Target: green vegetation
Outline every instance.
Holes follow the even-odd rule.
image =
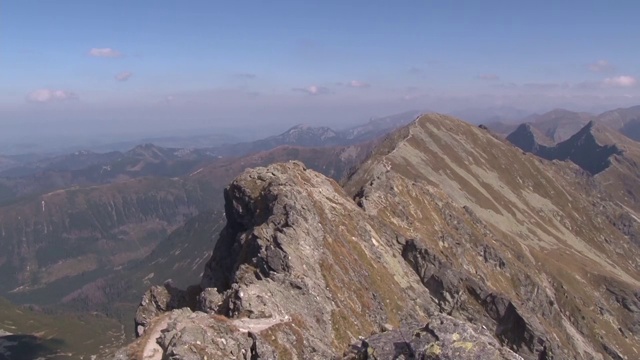
[[[122,345],[124,340],[122,326],[115,321],[96,315],[77,315],[63,314],[49,315],[35,308],[17,307],[5,299],[0,298],[0,330],[12,334],[0,336],[0,347],[11,354],[9,359],[34,359],[40,357],[51,359],[88,358],[93,355],[103,358],[106,354]],[[0,353],[0,359],[9,354]]]

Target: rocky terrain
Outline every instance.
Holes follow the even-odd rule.
[[[295,159],[302,159],[314,169],[337,179],[343,177],[371,151],[375,141],[352,146],[315,148],[284,146],[239,158],[219,158],[178,177],[146,176],[124,179],[101,185],[72,187],[15,199],[0,208],[0,223],[4,232],[0,234],[0,263],[2,295],[19,304],[35,304],[44,311],[59,313],[63,316],[98,313],[108,316],[107,323],[119,321],[123,326],[119,344],[134,333],[130,323],[141,295],[149,286],[170,282],[176,286],[185,286],[200,280],[204,265],[211,255],[218,234],[225,224],[222,193],[225,185],[246,168]],[[137,149],[138,156],[151,164],[172,161],[169,154],[161,157],[154,146],[142,146]],[[12,339],[24,337],[23,345],[28,347],[38,342],[31,332],[12,331]],[[63,350],[73,353],[96,346],[95,342],[84,347],[78,342],[70,342]],[[58,331],[57,336],[66,339],[66,333]],[[0,314],[0,321],[6,316]]]
[[[224,190],[226,225],[221,231],[199,284],[181,290],[170,284],[152,287],[144,296],[136,316],[137,341],[115,354],[116,359],[310,358],[315,359],[421,358],[426,359],[636,359],[640,351],[640,280],[638,243],[633,240],[639,216],[590,174],[567,162],[550,162],[522,151],[482,129],[441,114],[425,115],[389,136],[341,185],[295,161],[246,170]]]

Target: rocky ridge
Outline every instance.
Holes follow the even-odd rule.
[[[522,150],[548,160],[570,161],[592,175],[591,181],[599,187],[603,188],[610,197],[621,204],[636,211],[640,210],[640,166],[640,143],[632,140],[617,131],[606,126],[599,122],[590,122],[568,139],[556,145],[552,146],[541,143],[534,130],[525,124],[508,136],[507,140]]]
[[[247,170],[225,189],[226,227],[222,230],[200,284],[182,292],[169,286],[153,288],[145,294],[137,318],[139,339],[115,358],[181,359],[226,358],[364,358],[365,354],[403,356],[407,358],[446,359],[498,358],[503,359],[580,359],[637,358],[640,332],[639,248],[608,216],[623,211],[604,189],[593,186],[591,199],[580,195],[591,183],[575,178],[575,170],[527,155],[490,135],[487,131],[443,115],[433,114],[424,116],[391,136],[341,185],[295,162]]]

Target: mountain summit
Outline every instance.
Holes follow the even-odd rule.
[[[199,284],[182,291],[167,285],[150,289],[144,296],[136,318],[139,340],[116,355],[117,359],[167,356],[173,359],[254,358],[364,359],[372,354],[378,358],[471,359],[574,359],[635,358],[640,338],[640,250],[631,235],[616,224],[617,215],[630,212],[605,190],[580,177],[567,163],[549,162],[526,154],[477,127],[445,115],[428,114],[393,133],[341,185],[295,162],[247,170],[224,189],[226,222]]]

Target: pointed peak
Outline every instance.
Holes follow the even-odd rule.
[[[313,127],[309,124],[305,123],[301,123],[295,125],[289,129],[288,128],[287,132],[295,130],[306,130],[311,128]]]
[[[433,113],[425,113],[418,116],[413,122],[419,124],[442,124],[457,125],[464,124],[469,126],[473,126],[464,121],[457,118],[453,116],[441,113],[431,112]]]

